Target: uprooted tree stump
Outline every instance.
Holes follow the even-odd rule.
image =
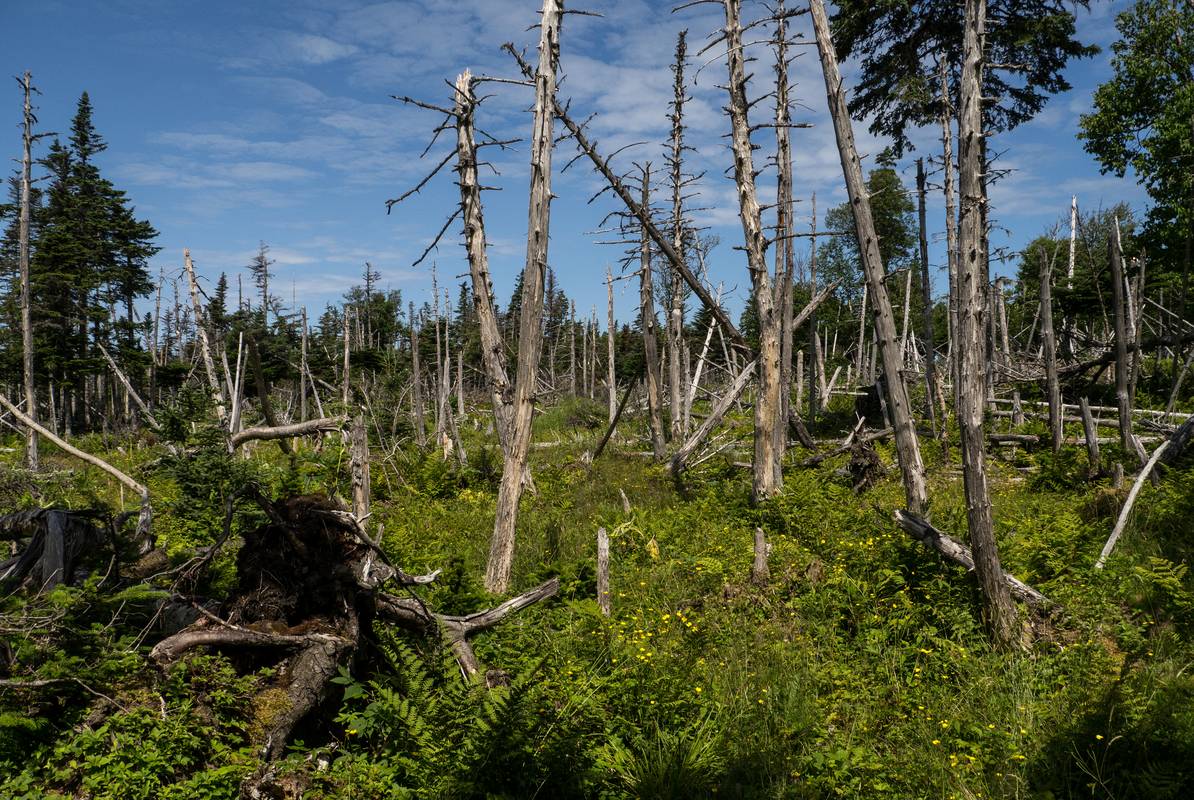
[[[56,509],[34,509],[0,516],[0,540],[10,540],[13,544],[12,552],[0,562],[0,590],[24,584],[36,592],[48,590],[62,583],[73,584],[82,561],[97,550],[109,537],[99,526],[101,516],[98,512],[71,511]]]
[[[204,646],[251,657],[254,664],[275,666],[274,684],[265,689],[276,699],[283,692],[286,699],[256,744],[267,764],[246,782],[245,795],[262,796],[261,787],[270,774],[269,763],[282,756],[295,726],[328,699],[331,682],[341,667],[350,665],[374,621],[395,623],[423,635],[439,635],[451,649],[467,679],[481,676],[482,668],[467,641],[471,635],[494,625],[509,614],[556,593],[559,585],[557,578],[489,610],[466,616],[440,615],[430,610],[411,588],[432,581],[437,573],[412,577],[390,563],[377,544],[367,536],[358,519],[338,503],[323,496],[301,496],[273,503],[261,502],[271,521],[246,536],[237,558],[237,587],[216,614],[196,606],[202,617],[187,628],[159,642],[150,655],[161,666],[169,665],[191,650]],[[407,589],[408,596],[400,597],[385,592],[390,587]],[[488,676],[490,684],[500,679],[496,670]]]

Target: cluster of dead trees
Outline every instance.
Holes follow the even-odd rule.
[[[818,336],[817,311],[838,285],[817,286],[815,245],[806,283],[809,300],[799,311],[794,304],[796,243],[803,237],[850,234],[856,239],[863,279],[854,361],[840,386],[850,395],[869,382],[894,440],[909,518],[928,519],[930,508],[921,443],[923,420],[942,443],[951,420],[957,423],[968,513],[969,550],[993,639],[1004,645],[1015,639],[1015,612],[996,548],[986,466],[989,420],[1006,415],[1018,422],[1031,413],[1020,389],[1044,380],[1053,449],[1064,443],[1063,383],[1073,388],[1093,370],[1114,364],[1118,442],[1144,467],[1149,459],[1133,429],[1133,398],[1149,316],[1177,330],[1174,358],[1190,324],[1144,295],[1144,282],[1125,279],[1119,237],[1109,242],[1114,327],[1098,335],[1061,319],[1064,347],[1056,342],[1051,262],[1040,269],[1039,306],[1028,332],[1010,332],[1003,283],[990,275],[987,135],[981,94],[985,69],[986,0],[967,0],[956,107],[942,74],[942,142],[949,284],[947,337],[934,342],[923,161],[917,162],[922,318],[911,320],[912,270],[904,278],[902,315],[894,308],[885,266],[826,10],[819,0],[797,9],[779,1],[762,19],[743,20],[741,0],[699,0],[680,6],[716,5],[725,19],[701,52],[724,56],[730,169],[735,183],[757,336],[749,338],[734,323],[704,269],[707,253],[686,205],[697,175],[685,166],[688,45],[686,33],[677,38],[663,170],[643,162],[626,174],[615,168],[584,120],[558,92],[565,7],[560,0],[543,0],[535,59],[507,44],[516,78],[459,73],[447,104],[399,98],[442,117],[433,138],[452,142],[451,152],[392,206],[413,195],[444,169],[454,171],[460,199],[427,252],[460,220],[469,272],[468,295],[480,345],[479,362],[468,377],[461,348],[454,346],[436,286],[432,318],[409,309],[407,386],[389,402],[391,436],[408,408],[414,440],[467,462],[459,427],[467,415],[466,387],[488,403],[503,462],[485,583],[495,593],[508,589],[515,551],[519,501],[533,481],[528,464],[536,406],[554,392],[593,397],[604,383],[610,428],[593,454],[599,456],[634,392],[641,390],[653,458],[669,461],[677,478],[703,452],[717,451],[710,439],[731,408],[748,406],[753,416],[752,497],[759,503],[782,491],[785,456],[792,438],[813,447],[801,412],[814,417],[833,395],[842,370],[827,376],[826,359],[838,349]],[[335,369],[329,381],[313,370],[305,311],[300,331],[296,389],[278,392],[263,367],[260,344],[251,330],[238,335],[235,349],[212,341],[211,302],[205,305],[189,254],[183,255],[188,311],[194,321],[191,381],[202,386],[231,450],[252,439],[277,439],[338,427],[361,404],[378,436],[387,428],[374,405],[382,384],[356,356],[378,343],[369,281],[364,302],[339,314],[341,352],[331,353],[326,329],[320,346]],[[566,145],[594,169],[615,204],[613,230],[628,248],[623,276],[607,272],[608,320],[603,354],[595,319],[569,326],[567,367],[559,376],[554,352],[544,375],[545,310],[552,297],[548,266],[555,149]],[[485,133],[479,122],[487,83],[511,84],[532,95],[526,244],[515,335],[503,328],[490,275],[481,172],[484,148],[510,145]],[[853,221],[850,232],[797,232],[793,132],[807,126],[793,120],[790,66],[799,38],[793,21],[809,14]],[[618,380],[614,282],[638,281],[642,377]],[[774,80],[764,98],[751,96],[750,51],[763,45],[773,52]],[[120,364],[104,351],[117,385],[151,428],[159,428],[152,398],[145,403]],[[33,466],[38,434],[70,446],[2,395],[11,419],[28,431]],[[1097,423],[1085,398],[1079,398],[1093,472],[1100,470]],[[685,333],[686,296],[700,305],[708,327],[694,339]],[[149,500],[142,484],[100,463],[143,499],[142,537],[148,537]],[[245,428],[245,403],[254,404],[262,425]],[[764,177],[774,175],[774,204],[762,201]],[[764,131],[774,155],[763,163],[758,157]],[[766,122],[759,119],[762,98],[774,101]],[[1172,408],[1189,362],[1174,379]],[[912,405],[916,392],[924,396],[923,413]],[[1028,440],[1002,433],[997,443]],[[761,43],[746,31],[768,30]],[[1067,281],[1073,278],[1073,236]],[[807,326],[807,348],[796,344]]]

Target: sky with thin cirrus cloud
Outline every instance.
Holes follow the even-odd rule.
[[[67,131],[80,92],[90,92],[98,130],[109,142],[100,167],[162,233],[152,271],[177,276],[184,246],[190,248],[206,284],[227,272],[233,288],[263,240],[277,264],[273,290],[287,308],[305,305],[315,315],[360,282],[365,260],[381,272],[381,284],[418,303],[431,299],[431,263],[454,297],[468,270],[457,222],[423,264],[413,266],[459,201],[452,171],[446,170],[387,215],[385,202],[417,184],[454,146],[444,135],[420,158],[442,116],[392,100],[405,94],[434,104],[450,105],[452,79],[465,67],[478,74],[515,78],[516,66],[500,45],[510,41],[533,58],[539,2],[528,0],[398,0],[374,3],[303,0],[188,4],[122,0],[99,3],[44,0],[7,9],[8,40],[0,58],[10,74],[33,71],[41,131]],[[576,119],[592,116],[590,132],[605,153],[625,147],[614,163],[625,171],[648,161],[661,173],[672,89],[671,61],[678,31],[689,30],[688,171],[703,174],[688,201],[699,224],[721,239],[708,264],[711,282],[723,285],[733,314],[740,312],[749,286],[728,152],[724,52],[697,53],[723,21],[713,5],[670,14],[670,4],[645,0],[593,0],[574,7],[603,15],[566,17],[562,35],[562,94]],[[1125,201],[1142,210],[1147,196],[1133,179],[1103,175],[1074,136],[1096,85],[1109,78],[1115,14],[1128,4],[1096,1],[1079,14],[1079,37],[1104,49],[1098,57],[1072,63],[1066,72],[1074,90],[1053,98],[1037,118],[992,142],[1008,175],[992,188],[995,249],[1012,253],[1067,216],[1071,193],[1085,209]],[[616,267],[623,251],[600,226],[616,206],[608,193],[588,202],[604,185],[583,160],[562,171],[576,151],[565,141],[556,149],[549,262],[582,315],[594,307],[604,321],[606,266]],[[795,121],[812,126],[792,131],[797,225],[810,225],[810,197],[816,192],[819,215],[846,197],[819,64],[806,15],[792,24],[804,38],[792,70]],[[485,214],[496,299],[504,307],[524,259],[529,153],[521,143],[487,150]],[[527,136],[532,96],[527,87],[493,83],[478,115],[478,125],[498,140]],[[944,206],[935,192],[929,198],[931,257],[938,293],[944,292]],[[913,135],[918,150],[898,165],[907,185],[914,184],[913,157],[939,153],[939,130],[930,127]],[[9,133],[0,155],[19,157],[20,94],[14,84],[6,103]],[[766,93],[773,61],[765,45],[754,44],[752,93]],[[622,282],[616,302],[619,320],[636,316],[637,288]],[[885,147],[860,121],[854,128],[861,154],[872,157]],[[757,167],[770,155],[772,132],[764,127],[755,133]],[[758,179],[763,201],[774,197],[774,173],[768,169]],[[769,122],[773,108],[767,100],[755,107],[752,122]],[[746,2],[745,15],[763,14],[763,5]],[[1015,273],[1014,257],[994,271]],[[657,200],[670,206],[661,183]],[[847,87],[855,70],[844,64]]]

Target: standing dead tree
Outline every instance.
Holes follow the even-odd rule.
[[[644,226],[640,225],[639,260],[640,316],[644,351],[649,423],[653,455],[657,461],[662,460],[665,454],[665,446],[662,413],[662,393],[656,317],[652,276],[650,237]],[[641,201],[644,208],[650,208],[650,185],[651,175],[650,162],[640,167]]]
[[[38,136],[33,133],[33,127],[36,122],[31,103],[31,94],[36,91],[32,84],[31,73],[26,71],[19,81],[23,91],[22,156],[20,186],[20,205],[18,229],[18,251],[20,294],[19,298],[22,342],[22,377],[26,412],[31,420],[37,421],[37,398],[34,371],[34,354],[30,270],[31,184],[31,160],[32,144]],[[35,472],[39,467],[37,428],[29,426],[26,433],[26,466]]]
[[[1016,640],[1016,614],[1000,563],[996,545],[986,470],[983,422],[986,379],[983,313],[983,296],[985,288],[986,247],[982,158],[981,153],[982,125],[981,90],[984,61],[982,32],[986,21],[986,0],[966,0],[959,124],[959,188],[961,203],[957,287],[959,303],[958,336],[955,342],[959,383],[957,390],[959,423],[970,543],[983,602],[985,621],[994,645],[1008,647]]]
[[[837,142],[856,230],[859,251],[861,255],[871,302],[875,330],[882,358],[884,381],[907,502],[912,513],[919,515],[926,513],[928,502],[924,469],[911,408],[902,374],[902,364],[893,316],[869,200],[863,179],[840,74],[823,1],[809,0]]]
[[[1051,291],[1051,264],[1042,250],[1040,273],[1040,310],[1039,314],[1042,336],[1049,410],[1049,420],[1053,453],[1059,453],[1063,438],[1063,413],[1057,368],[1056,345],[1053,323]]]
[[[724,43],[726,51],[731,139],[740,215],[758,323],[757,391],[754,404],[754,446],[752,498],[757,502],[777,494],[782,488],[782,452],[777,446],[777,426],[786,437],[786,420],[781,418],[780,385],[780,316],[772,280],[766,261],[766,243],[757,191],[748,112],[747,78],[739,0],[723,0],[725,24],[723,35],[716,38],[711,46]]]
[[[485,578],[486,588],[494,592],[505,592],[509,584],[515,545],[515,526],[530,444],[541,342],[550,211],[554,108],[556,95],[560,27],[563,10],[562,0],[544,0],[540,26],[539,59],[535,77],[535,99],[531,145],[531,169],[526,261],[524,266],[518,361],[514,390],[514,408],[511,423],[511,445],[505,457]]]
[[[684,132],[683,111],[687,97],[684,82],[684,74],[687,55],[686,31],[681,31],[678,36],[675,58],[672,68],[674,80],[670,119],[671,125],[670,152],[667,157],[672,195],[672,245],[681,259],[685,258],[684,188],[688,182],[683,173]],[[667,323],[671,439],[676,440],[684,434],[683,385],[688,373],[683,364],[684,339],[683,334],[684,303],[682,278],[677,270],[671,268],[669,285],[670,305]],[[649,237],[644,230],[644,239]]]
[[[1148,461],[1142,447],[1133,434],[1131,421],[1132,399],[1129,389],[1129,331],[1121,246],[1117,226],[1115,236],[1108,241],[1110,260],[1110,278],[1112,282],[1112,294],[1114,310],[1115,360],[1115,383],[1121,444],[1125,452],[1136,455],[1142,467]]]
[[[184,269],[187,275],[191,301],[194,315],[195,331],[211,396],[221,426],[226,425],[226,415],[224,394],[216,373],[208,335],[207,322],[199,297],[199,290],[189,249],[184,249]]]

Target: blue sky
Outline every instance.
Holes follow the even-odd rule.
[[[233,283],[264,240],[277,261],[274,293],[287,305],[304,303],[315,314],[358,282],[366,259],[382,273],[381,283],[418,302],[430,298],[430,261],[437,261],[440,284],[458,284],[467,271],[458,225],[423,266],[411,267],[453,208],[457,194],[449,171],[387,216],[384,202],[411,187],[447,151],[440,145],[418,160],[438,119],[435,114],[399,104],[390,94],[448,104],[451,81],[460,70],[512,77],[514,65],[498,48],[508,40],[533,51],[538,7],[536,0],[398,0],[378,3],[257,0],[251,3],[108,0],[102,3],[43,0],[6,9],[7,42],[1,57],[9,75],[31,70],[38,88],[41,130],[67,131],[79,93],[90,92],[97,128],[110,144],[101,167],[161,232],[154,267],[176,275],[187,246],[208,283],[225,270]],[[616,163],[651,160],[661,167],[660,144],[666,138],[671,58],[678,30],[688,28],[693,54],[720,22],[712,7],[670,15],[670,4],[645,0],[590,0],[577,8],[602,12],[603,18],[568,17],[562,36],[564,82],[560,90],[579,118],[596,112],[592,130],[605,152],[638,140],[651,143],[628,151]],[[1105,48],[1099,57],[1070,65],[1071,92],[1054,98],[1038,118],[993,141],[1012,173],[993,189],[996,247],[1019,248],[1068,213],[1071,192],[1086,209],[1123,200],[1141,208],[1146,196],[1133,180],[1104,176],[1076,139],[1078,115],[1087,110],[1094,87],[1108,78],[1114,16],[1126,3],[1094,1],[1079,17],[1080,37]],[[687,109],[693,168],[708,171],[699,186],[699,220],[722,239],[709,264],[712,280],[724,283],[736,315],[748,285],[733,185],[726,176],[728,123],[722,115],[724,66],[708,55],[689,66],[692,100]],[[604,320],[604,269],[621,255],[595,230],[614,205],[606,199],[585,203],[601,185],[583,161],[555,177],[549,260],[581,314],[596,306]],[[815,48],[804,48],[794,68],[797,119],[814,127],[793,132],[796,195],[806,199],[815,191],[821,211],[844,200],[844,189]],[[502,189],[484,197],[495,292],[504,306],[525,252],[527,151],[517,146],[489,155],[499,173],[483,181]],[[529,128],[529,89],[497,86],[480,113],[479,124],[498,137],[523,136]],[[19,157],[19,92],[11,83],[6,115],[10,124],[0,154]],[[934,269],[943,270],[943,210],[935,196],[928,207]],[[623,283],[616,302],[620,320],[633,317],[637,291]],[[927,130],[915,140],[926,157],[939,149],[937,130]],[[874,155],[884,147],[856,123],[861,152]],[[556,153],[557,171],[573,156],[567,142]],[[773,193],[773,175],[760,177],[761,191]],[[911,160],[900,165],[910,186],[914,175]],[[756,92],[770,70],[760,62]],[[765,158],[767,131],[756,136]],[[807,226],[808,202],[797,212]]]

